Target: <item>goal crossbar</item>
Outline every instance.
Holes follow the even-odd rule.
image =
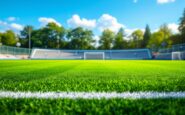
[[[89,59],[100,59],[104,60],[105,58],[105,53],[103,52],[84,52],[84,60]]]

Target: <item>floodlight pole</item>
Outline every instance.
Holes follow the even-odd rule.
[[[60,36],[57,36],[57,46],[58,50],[60,46],[59,44],[60,40]]]
[[[31,53],[31,29],[32,28],[28,27],[28,31],[29,43],[29,56]]]

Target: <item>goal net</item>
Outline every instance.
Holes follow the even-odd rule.
[[[182,60],[183,58],[183,52],[172,52],[172,60]]]
[[[101,60],[99,59],[104,60],[105,59],[105,55],[104,52],[84,52],[84,60],[88,59],[92,59],[93,61],[93,59],[97,60]]]

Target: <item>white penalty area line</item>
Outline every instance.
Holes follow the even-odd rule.
[[[46,99],[112,99],[116,98],[123,99],[147,99],[170,98],[185,98],[185,92],[125,92],[121,93],[113,92],[20,92],[4,91],[0,91],[0,98],[12,98],[16,99],[23,98],[29,98]]]

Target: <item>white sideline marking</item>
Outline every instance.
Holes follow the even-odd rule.
[[[61,99],[65,98],[72,99],[79,99],[77,98],[86,99],[103,99],[101,98],[110,99],[114,98],[131,99],[148,99],[165,98],[185,98],[185,92],[131,92],[133,93],[129,92],[118,93],[116,92],[20,92],[4,91],[0,91],[0,98],[16,98],[14,99],[21,98],[30,98],[47,99]]]

